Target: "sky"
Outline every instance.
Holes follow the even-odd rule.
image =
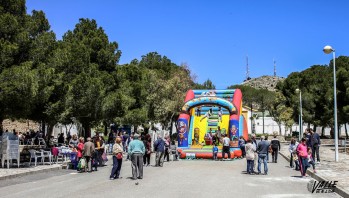
[[[349,28],[348,24],[349,14],[349,1],[345,0],[330,1],[326,0],[252,0],[248,1],[240,0],[171,0],[75,0],[53,0],[47,1],[27,0],[27,12],[31,14],[31,10],[41,10],[45,12],[52,29],[56,34],[59,41],[67,30],[73,30],[80,18],[96,19],[98,25],[104,29],[110,40],[118,43],[122,54],[119,64],[129,63],[132,59],[138,59],[150,52],[156,52],[167,57],[178,65],[186,63],[193,73],[197,76],[196,81],[202,83],[209,78],[219,89],[223,89],[230,85],[242,83],[246,78],[247,56],[251,78],[274,74],[274,59],[276,64],[276,76],[286,77],[293,72],[300,72],[314,65],[328,65],[333,56],[324,54],[322,50],[325,45],[331,45],[336,51],[336,56],[349,56]]]

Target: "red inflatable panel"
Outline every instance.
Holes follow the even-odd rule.
[[[243,136],[246,141],[248,140],[248,125],[246,119],[247,118],[244,118],[243,123]]]
[[[186,96],[185,101],[183,102],[187,103],[186,102],[195,98],[195,95],[193,91],[192,90],[188,90]]]
[[[237,112],[237,115],[240,116],[241,105],[242,99],[242,93],[240,89],[235,89],[234,95],[233,98],[233,104],[236,108]]]
[[[234,152],[234,156],[238,158],[242,156],[242,151],[240,150],[235,150]]]
[[[222,152],[218,153],[217,158],[221,159],[222,157],[222,153],[220,153]],[[235,157],[234,152],[229,153],[231,154],[231,159],[233,159]],[[225,153],[225,158],[223,159],[227,159],[228,157],[227,153],[226,155]]]
[[[182,159],[186,158],[186,153],[184,152],[183,151],[180,155],[181,160]]]

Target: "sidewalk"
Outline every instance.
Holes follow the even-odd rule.
[[[335,162],[335,157],[334,146],[328,145],[324,145],[320,147],[320,155],[321,163],[316,165],[317,173],[313,173],[312,166],[307,170],[307,174],[308,174],[312,177],[317,180],[333,181],[337,181],[338,187],[336,192],[340,195],[344,197],[349,197],[349,156],[343,152],[339,152],[339,162]],[[280,154],[289,161],[290,157],[290,154],[288,150],[289,146],[289,143],[282,143]]]
[[[53,171],[61,169],[65,169],[66,165],[66,162],[64,162],[64,163],[48,165],[49,164],[42,165],[39,163],[36,167],[32,165],[32,166],[27,167],[23,167],[17,168],[17,166],[13,166],[13,167],[9,169],[5,168],[0,168],[0,181],[3,180],[22,176],[27,175],[44,172]],[[112,155],[107,155],[108,161],[111,161],[112,164]]]
[[[27,167],[23,167],[17,168],[18,167],[13,167],[9,169],[5,168],[0,168],[0,180],[5,180],[11,178],[18,177],[26,175],[33,174],[41,172],[46,172],[54,170],[58,170],[61,169],[62,165],[63,164],[54,164],[52,165],[40,165]]]

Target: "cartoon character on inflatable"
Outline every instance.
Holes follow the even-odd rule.
[[[184,135],[187,131],[187,127],[185,123],[183,121],[179,121],[178,123],[178,127],[179,135],[180,143],[181,145],[184,139],[185,141],[185,135]]]

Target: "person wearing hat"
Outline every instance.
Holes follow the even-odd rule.
[[[132,177],[132,179],[136,180],[137,178],[139,179],[143,179],[143,156],[145,153],[145,147],[142,141],[139,140],[139,135],[140,134],[136,133],[133,135],[133,139],[130,143],[128,147],[128,152],[129,156],[131,156]]]

